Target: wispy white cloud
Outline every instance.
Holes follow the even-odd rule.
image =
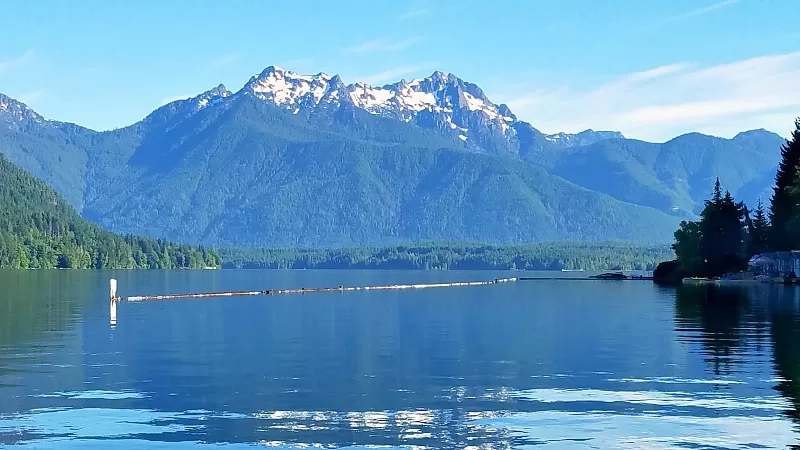
[[[380,84],[397,81],[405,75],[409,75],[416,74],[422,71],[429,70],[436,65],[432,63],[422,63],[420,64],[406,65],[394,67],[383,71],[363,76],[357,77],[357,81],[363,82],[367,84]]]
[[[667,17],[658,22],[664,24],[683,20],[703,15],[739,2],[742,0],[723,0],[715,3],[679,14]]]
[[[217,69],[226,67],[231,65],[235,63],[239,60],[240,56],[239,52],[232,52],[234,53],[229,53],[222,56],[212,62],[211,65],[212,67]]]
[[[15,69],[22,67],[32,61],[35,55],[35,51],[32,49],[27,49],[20,55],[11,58],[5,59],[0,59],[0,73],[6,72]]]
[[[423,41],[419,36],[402,40],[394,40],[387,38],[380,38],[366,41],[356,45],[345,48],[344,51],[350,53],[361,53],[384,52],[395,52],[404,50]]]
[[[399,15],[398,18],[400,20],[409,20],[415,18],[422,17],[430,14],[430,10],[426,8],[420,8],[418,9],[410,10]]]
[[[23,93],[19,96],[19,100],[27,105],[32,106],[42,99],[45,95],[45,92],[42,90],[36,90],[32,91]]]
[[[183,95],[180,95],[163,98],[159,106],[163,106],[167,104],[171,103],[175,101],[188,99],[193,97],[197,94],[187,94]]]
[[[588,128],[620,130],[628,136],[650,140],[663,140],[683,132],[696,131],[730,137],[743,129],[764,128],[786,135],[794,127],[794,117],[800,113],[800,51],[786,54],[761,56],[714,66],[703,66],[687,63],[671,64],[621,76],[613,80],[586,88],[559,85],[529,91],[496,93],[496,100],[507,103],[518,116],[546,132],[568,131],[573,132]]]

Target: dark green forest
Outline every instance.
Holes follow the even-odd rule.
[[[16,167],[0,154],[0,268],[31,268],[35,269],[66,268],[128,269],[141,268],[165,269],[217,267],[222,264],[217,252],[201,247],[175,244],[160,240],[130,236],[120,236],[104,230],[80,217],[74,209],[50,187],[24,170]]]
[[[484,270],[488,269],[549,270],[572,269],[595,270],[653,270],[657,262],[674,255],[667,245],[654,245],[648,246],[611,242],[559,242],[514,246],[499,246],[451,243],[402,245],[389,247],[372,247],[308,250],[286,249],[220,250],[226,268],[322,269],[360,268],[367,269],[399,269]]]
[[[598,270],[606,269],[627,270],[652,270],[657,262],[671,256],[672,252],[667,245],[642,245],[611,242],[562,242],[512,246],[453,243],[427,243],[403,245],[329,249],[229,249],[218,252],[207,248],[175,244],[162,240],[110,233],[80,217],[64,199],[44,183],[0,156],[0,268],[137,268],[146,269],[201,268],[205,267],[294,269],[305,268],[440,269],[509,269],[548,270],[571,269]]]
[[[673,246],[677,259],[660,266],[664,274],[672,273],[671,279],[690,276],[713,277],[744,270],[751,257],[762,252],[800,249],[800,119],[798,119],[790,140],[785,142],[781,150],[781,160],[776,176],[768,213],[760,200],[752,213],[743,202],[736,201],[729,191],[723,192],[718,178],[710,199],[706,201],[698,221],[682,221],[674,234],[675,240]]]

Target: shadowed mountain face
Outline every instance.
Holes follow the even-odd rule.
[[[210,244],[273,246],[306,246],[383,244],[412,240],[474,241],[512,243],[558,240],[619,240],[668,242],[679,219],[691,216],[706,197],[716,176],[734,193],[751,202],[769,189],[783,139],[764,130],[749,131],[729,140],[690,133],[661,145],[626,139],[619,133],[588,130],[577,134],[546,135],[516,118],[507,106],[493,104],[478,86],[439,71],[427,78],[377,87],[357,83],[346,86],[338,76],[297,74],[270,66],[234,94],[222,85],[200,95],[163,106],[138,123],[119,130],[100,132],[45,119],[17,101],[0,95],[0,152],[52,186],[88,218],[112,230]]]
[[[587,146],[575,147],[559,153],[545,162],[545,166],[553,173],[586,188],[602,192],[624,201],[678,213],[698,213],[702,209],[703,199],[707,198],[717,177],[734,196],[750,204],[755,204],[760,197],[766,203],[769,199],[784,139],[763,129],[739,134],[731,140],[694,133],[680,136],[662,144],[658,144],[626,139],[607,139]]]

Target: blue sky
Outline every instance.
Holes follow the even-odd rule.
[[[3,25],[0,29],[0,91],[23,101],[48,118],[77,123],[97,130],[131,125],[168,100],[196,95],[222,82],[235,92],[252,76],[271,64],[302,73],[339,73],[346,82],[363,81],[378,84],[428,75],[435,70],[451,72],[482,87],[495,103],[506,102],[518,116],[545,132],[616,129],[631,137],[660,141],[691,130],[729,137],[741,130],[763,127],[786,135],[793,127],[793,118],[800,114],[800,34],[795,25],[800,13],[800,0],[621,0],[367,1],[335,2],[331,1],[281,2],[268,0],[184,1],[55,0],[48,2],[16,2],[3,5]]]

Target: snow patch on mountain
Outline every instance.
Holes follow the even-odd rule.
[[[545,135],[545,137],[548,141],[553,142],[567,141],[569,138],[566,133],[560,132],[555,134]]]
[[[197,111],[198,111],[210,105],[215,104],[225,98],[226,98],[233,94],[222,84],[192,99],[196,106],[195,107]]]
[[[28,119],[41,122],[48,120],[34,111],[25,104],[3,94],[0,94],[0,110],[1,116],[18,122]]]
[[[609,139],[625,139],[621,132],[613,131],[596,131],[588,129],[575,134],[561,132],[553,134],[544,135],[545,139],[560,148],[590,145],[600,140]]]
[[[390,117],[405,121],[416,121],[424,113],[433,113],[435,123],[441,123],[446,130],[461,129],[466,132],[469,128],[466,124],[486,122],[492,124],[503,133],[510,132],[510,126],[516,119],[507,107],[493,104],[477,86],[464,82],[454,75],[437,72],[426,78],[399,82],[379,87],[360,82],[344,85],[338,76],[332,77],[323,73],[315,75],[302,75],[271,65],[260,74],[252,77],[244,87],[243,92],[287,109],[296,114],[307,108],[314,108],[324,104],[338,106],[348,103],[372,114]]]
[[[289,107],[303,104],[318,105],[329,89],[331,77],[323,72],[316,75],[303,75],[287,71],[275,66],[270,66],[258,76],[252,78],[244,88],[260,99],[273,102],[277,105]]]
[[[382,107],[383,109],[396,94],[390,90],[381,88],[375,88],[363,83],[356,83],[347,87],[348,95],[353,104],[370,112],[375,114],[379,114]]]
[[[558,149],[591,144],[601,139],[624,138],[620,133],[588,130],[576,134],[560,133],[545,135],[526,122],[519,121],[506,104],[494,104],[477,85],[465,81],[451,73],[436,71],[427,77],[380,86],[374,86],[361,82],[346,85],[339,76],[320,73],[313,75],[300,74],[270,65],[262,72],[253,76],[235,95],[222,84],[193,98],[173,101],[153,112],[146,120],[159,120],[166,124],[173,118],[187,119],[200,111],[235,98],[250,96],[283,109],[296,115],[356,108],[371,114],[415,124],[451,137],[475,151],[515,155],[529,154],[534,150]],[[0,94],[0,117],[7,123],[20,123],[26,118],[42,122],[47,121],[22,103]]]

